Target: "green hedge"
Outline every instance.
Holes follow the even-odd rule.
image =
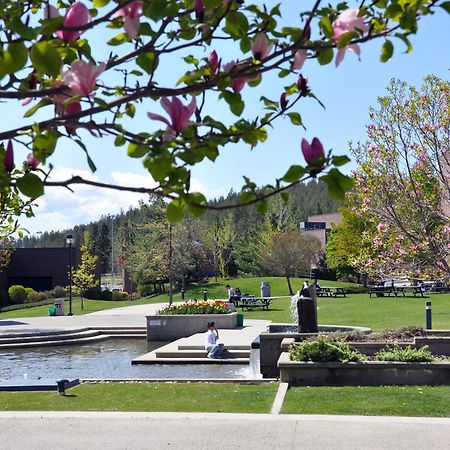
[[[32,303],[17,304],[4,307],[0,308],[0,312],[4,312],[18,310],[31,308],[39,306],[49,305],[54,303],[54,299],[48,299],[44,300]]]

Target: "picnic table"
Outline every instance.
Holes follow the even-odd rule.
[[[246,309],[249,310],[257,308],[262,308],[262,310],[269,310],[270,304],[272,300],[278,297],[266,297],[246,296],[242,296],[238,304],[237,305],[235,301],[236,307],[240,306],[242,310]]]
[[[316,285],[316,295],[320,297],[332,297],[337,298],[335,297],[341,296],[346,297],[346,294],[343,287],[333,287],[325,286],[317,287]]]
[[[424,288],[420,286],[369,286],[368,292],[371,299],[372,295],[379,297],[387,297],[393,295],[397,297],[401,295],[405,297],[407,293],[411,293],[415,297],[417,296],[426,297],[426,292]]]

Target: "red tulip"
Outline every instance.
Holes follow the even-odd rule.
[[[89,23],[91,19],[88,8],[84,4],[80,2],[75,2],[69,7],[67,11],[63,22],[63,26],[76,28],[85,25]],[[77,40],[83,32],[83,30],[76,30],[72,31],[66,30],[60,30],[55,33],[60,39],[66,42],[73,42]]]
[[[323,146],[319,139],[314,137],[310,145],[306,139],[302,139],[301,146],[302,152],[306,162],[310,166],[314,166],[319,169],[323,168],[324,164],[322,160],[325,156],[325,154]]]
[[[11,173],[15,166],[14,165],[14,156],[13,145],[11,140],[8,141],[8,142],[6,151],[4,157],[4,164],[5,170],[9,173]]]

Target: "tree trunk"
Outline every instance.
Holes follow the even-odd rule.
[[[290,278],[287,274],[286,277],[286,278],[289,290],[289,293],[291,296],[295,294],[294,293],[291,285]]]

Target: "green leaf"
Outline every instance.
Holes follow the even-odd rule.
[[[207,208],[202,208],[193,204],[194,203],[198,205],[206,205],[207,203],[206,199],[204,195],[200,193],[190,193],[189,196],[189,210],[190,214],[194,217],[198,217],[203,215],[207,212]]]
[[[446,2],[441,3],[439,6],[445,10],[446,12],[450,14],[450,1],[446,1]]]
[[[35,68],[41,72],[52,76],[56,76],[59,74],[62,63],[61,57],[56,49],[51,45],[47,42],[43,41],[34,44],[31,49],[31,59]]]
[[[48,156],[52,155],[56,147],[57,141],[60,135],[57,130],[46,130],[35,137],[33,141],[33,152],[40,161],[44,162]]]
[[[254,192],[250,191],[242,191],[240,194],[240,203],[242,204],[246,204],[252,201],[256,198],[256,194]]]
[[[114,142],[115,146],[123,146],[126,142],[126,140],[123,135],[117,135]]]
[[[258,212],[260,215],[264,215],[266,213],[268,204],[267,201],[268,200],[262,200],[257,203],[256,208]]]
[[[319,49],[317,53],[317,59],[320,65],[325,65],[330,63],[333,59],[334,54],[333,53],[333,49],[331,48],[326,48],[322,49]]]
[[[40,101],[25,112],[24,116],[25,118],[30,117],[40,108],[53,103],[50,99],[45,99],[45,98],[41,100]]]
[[[134,117],[135,113],[135,107],[133,103],[128,103],[126,106],[125,111],[128,116],[132,118]]]
[[[102,7],[106,5],[111,1],[109,0],[93,0],[93,6],[94,8],[98,8]]]
[[[151,52],[147,52],[138,56],[136,60],[136,64],[144,70],[147,74],[151,74],[155,69],[157,67],[157,63],[155,63],[156,56],[155,53]]]
[[[27,62],[28,56],[28,51],[25,45],[21,42],[15,42],[17,43],[12,43],[8,46],[8,50],[4,52],[3,57],[3,61],[1,67],[1,72],[9,73],[14,73],[23,68]]]
[[[381,62],[386,62],[392,57],[394,49],[392,42],[390,40],[386,39],[382,47],[382,49],[380,59]]]
[[[292,165],[288,170],[282,179],[282,181],[284,181],[288,183],[292,183],[297,181],[305,174],[305,170],[302,166],[296,165]]]
[[[32,40],[36,38],[37,34],[37,30],[24,24],[21,21],[18,17],[15,18],[11,21],[7,22],[7,28],[5,28],[11,31],[15,32],[21,36],[23,38],[27,40]]]
[[[186,211],[186,203],[183,199],[179,198],[173,200],[167,205],[166,210],[166,215],[169,223],[176,223],[181,221],[185,217]]]
[[[287,114],[290,119],[292,124],[295,125],[300,126],[302,125],[302,121],[301,116],[299,113],[295,112],[291,112]]]
[[[322,31],[327,38],[331,38],[333,34],[333,29],[331,21],[329,17],[327,16],[323,16],[320,20],[319,24]]]
[[[252,42],[248,37],[242,37],[240,41],[240,48],[243,53],[246,53],[250,51],[251,50]]]
[[[132,142],[130,142],[128,146],[127,152],[128,156],[129,156],[133,158],[140,158],[144,156],[148,153],[148,149],[147,146],[141,144],[137,144]]]
[[[125,43],[127,43],[131,41],[131,38],[125,33],[120,33],[107,41],[107,44],[112,46],[116,46],[121,45]]]
[[[22,194],[28,197],[32,198],[36,198],[44,194],[44,188],[42,180],[36,175],[32,173],[26,173],[25,175],[18,179],[16,183],[17,187]]]
[[[332,163],[337,167],[341,166],[350,162],[350,158],[345,155],[335,155],[337,156],[332,156]]]
[[[225,91],[221,94],[230,107],[230,109],[236,116],[240,116],[245,108],[245,104],[242,100],[240,93],[236,92]]]
[[[342,174],[338,169],[331,169],[327,174],[322,176],[321,178],[327,185],[329,193],[331,197],[342,201],[345,197],[346,192],[352,188],[354,184],[354,180],[350,177]]]
[[[392,2],[386,9],[384,14],[387,19],[391,19],[398,22],[403,13],[403,9],[402,8],[398,3]]]
[[[226,19],[226,25],[223,30],[231,36],[235,40],[242,38],[246,38],[248,34],[249,26],[248,20],[245,15],[236,11],[232,11],[227,14]]]
[[[143,11],[146,16],[156,21],[162,19],[165,15],[166,9],[168,5],[167,0],[153,0],[150,2],[146,2]]]

